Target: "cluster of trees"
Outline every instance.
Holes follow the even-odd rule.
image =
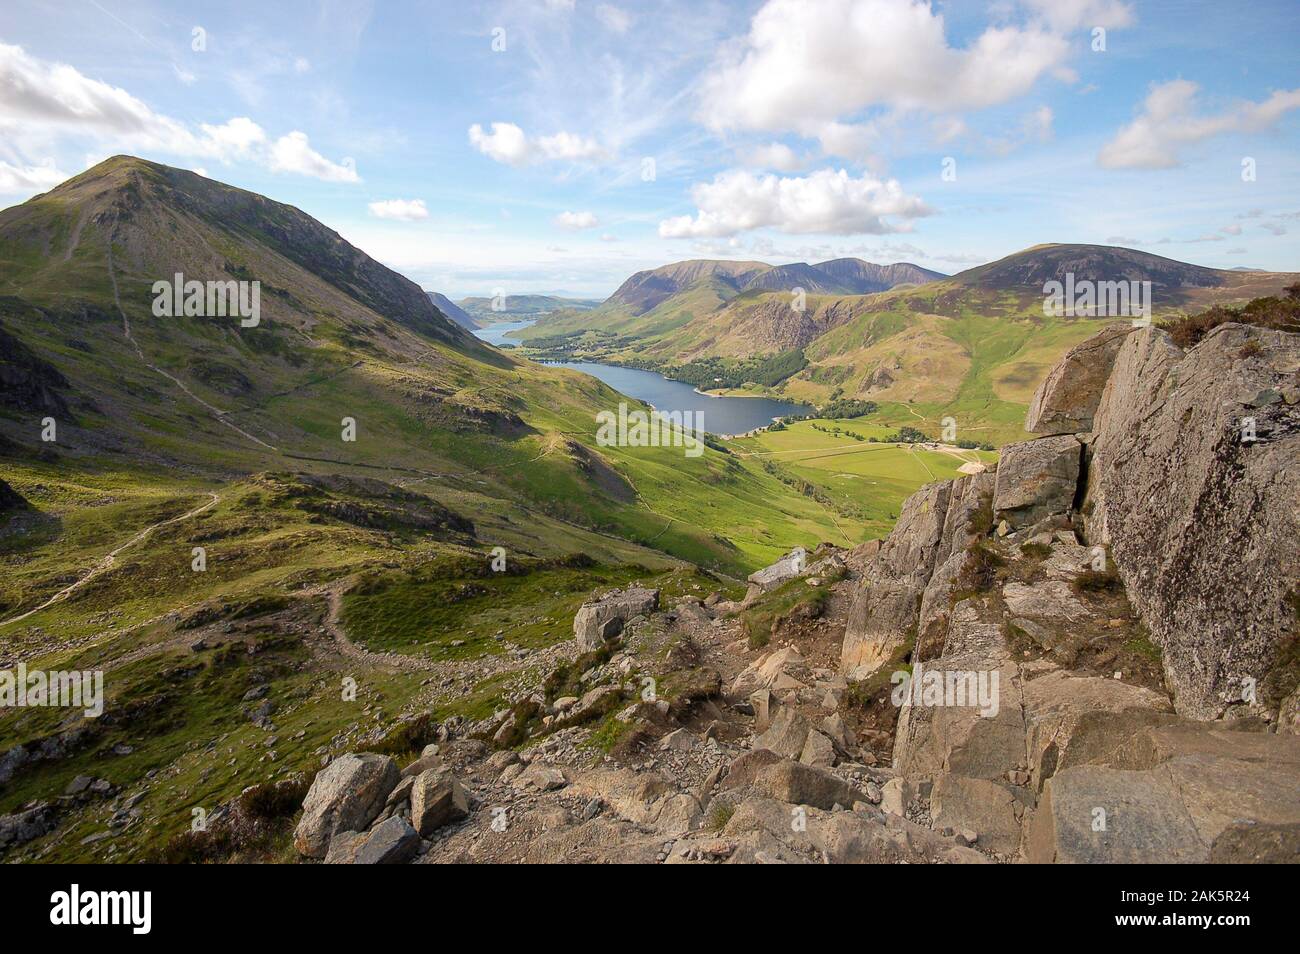
[[[671,378],[688,383],[703,390],[719,388],[737,388],[749,383],[771,388],[802,370],[808,362],[801,348],[772,356],[736,361],[714,357],[695,359],[685,364],[669,368],[651,367]]]
[[[899,431],[880,440],[880,442],[889,443],[926,443],[935,440],[917,429],[907,426],[902,426]],[[878,442],[875,437],[868,439],[872,442]]]
[[[857,399],[834,399],[821,409],[821,416],[832,419],[849,419],[865,416],[878,411],[878,406],[875,402]]]

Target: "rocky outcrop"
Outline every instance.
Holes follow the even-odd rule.
[[[9,513],[29,509],[29,503],[6,482],[0,478],[0,515],[4,515]]]
[[[17,338],[0,326],[0,405],[12,410],[52,415],[65,421],[69,415],[69,409],[63,393],[71,387],[66,378],[51,364],[40,357]]]
[[[841,671],[862,680],[890,663],[910,662],[910,687],[934,678],[935,698],[903,692],[894,745],[894,779],[884,786],[881,803],[889,812],[971,837],[995,858],[1043,861],[1163,861],[1284,857],[1300,825],[1300,771],[1295,745],[1300,676],[1294,671],[1300,534],[1300,335],[1224,324],[1185,354],[1162,330],[1108,329],[1067,356],[1038,391],[1029,424],[1050,435],[1005,447],[996,472],[924,487],[906,502],[897,527],[863,571],[845,626]],[[1166,692],[1152,679],[1142,686],[1100,667],[1118,656],[1128,628],[1160,647]],[[945,699],[942,687],[967,676],[996,680],[992,705],[981,707]],[[1185,718],[1214,719],[1234,707],[1270,731],[1231,731],[1222,723],[1192,723]],[[763,741],[793,758],[792,720],[774,717]]]
[[[295,830],[294,844],[301,855],[316,858],[325,858],[332,839],[338,832],[363,832],[383,809],[387,798],[400,781],[400,773],[392,758],[381,755],[365,753],[343,755],[333,761],[317,775],[304,801],[302,817]]]
[[[1126,336],[1134,330],[1132,324],[1116,324],[1093,336],[1070,350],[1054,367],[1040,384],[1031,400],[1025,426],[1027,432],[1040,434],[1070,434],[1092,431],[1094,417],[1104,388]]]
[[[1107,545],[1132,602],[1164,653],[1165,668],[1179,712],[1197,718],[1216,718],[1231,707],[1248,707],[1253,696],[1264,708],[1276,709],[1282,699],[1265,697],[1265,689],[1284,680],[1270,678],[1286,644],[1300,637],[1297,603],[1300,592],[1300,488],[1300,335],[1227,323],[1213,330],[1185,355],[1162,330],[1144,329],[1125,338],[1099,404],[1088,466],[1088,491],[1083,509],[1089,542]]]
[[[926,485],[905,501],[897,526],[876,552],[862,574],[861,583],[850,606],[839,668],[847,679],[864,679],[914,642],[918,649],[936,641],[936,629],[947,617],[955,583],[966,560],[968,548],[981,515],[990,506],[996,478],[992,472],[961,477],[953,481]]]
[[[580,648],[584,651],[593,651],[602,648],[608,641],[617,637],[628,620],[638,615],[647,616],[658,608],[659,590],[638,587],[630,587],[624,590],[615,591],[596,601],[584,603],[574,618],[574,634]]]

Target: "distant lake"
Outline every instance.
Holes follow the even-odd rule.
[[[740,434],[771,423],[777,417],[812,414],[816,409],[803,405],[757,397],[716,397],[702,394],[689,384],[668,379],[656,372],[589,362],[562,362],[557,365],[592,375],[616,390],[650,404],[657,410],[666,412],[693,411],[701,415],[702,425],[706,431],[721,435]]]
[[[535,323],[534,319],[518,321],[497,323],[477,329],[473,333],[482,340],[495,346],[500,346],[504,344],[516,345],[520,342],[505,337],[512,332],[522,330],[529,327]]]
[[[568,368],[589,374],[618,391],[642,401],[663,412],[692,411],[700,414],[704,429],[712,433],[723,435],[740,434],[771,423],[778,417],[813,414],[816,409],[804,405],[758,397],[715,397],[700,393],[690,384],[669,379],[657,372],[590,362],[547,362],[556,366]],[[504,322],[474,331],[479,338],[493,345],[516,343],[506,337],[511,332],[532,326],[533,320]]]

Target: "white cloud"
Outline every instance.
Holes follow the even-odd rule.
[[[336,165],[311,148],[306,133],[294,130],[272,143],[263,129],[249,118],[239,116],[219,125],[199,124],[197,128],[152,110],[148,105],[125,90],[85,76],[72,66],[38,59],[17,46],[0,44],[0,135],[15,139],[30,137],[54,138],[60,135],[92,136],[99,147],[119,151],[154,151],[194,158],[207,158],[227,162],[237,159],[254,161],[275,171],[291,172],[337,182],[360,182],[348,160]]]
[[[201,123],[200,129],[204,136],[212,145],[214,153],[219,157],[228,160],[232,158],[245,158],[266,147],[267,141],[266,132],[256,123],[246,117],[237,117],[217,126]]]
[[[1066,40],[1042,21],[1026,26],[990,26],[964,49],[948,45],[943,17],[922,0],[827,0],[814,6],[799,0],[769,0],[754,17],[746,40],[722,53],[722,64],[703,79],[701,119],[713,129],[793,130],[812,135],[828,124],[872,106],[945,112],[1000,104],[1028,92],[1042,76],[1058,70],[1070,50]]]
[[[826,154],[864,163],[871,159],[873,147],[878,137],[878,132],[874,124],[870,123],[853,124],[837,122],[831,122],[823,125],[815,134]]]
[[[774,142],[741,151],[740,157],[743,162],[753,167],[784,172],[794,171],[807,164],[785,143]]]
[[[482,153],[495,161],[515,166],[548,160],[593,161],[607,158],[608,154],[595,140],[564,131],[548,136],[530,139],[517,124],[505,122],[491,122],[491,132],[486,132],[480,124],[475,123],[467,130],[470,143]]]
[[[605,233],[600,236],[601,241],[604,242],[610,243],[619,241],[618,237],[614,235],[609,233]]]
[[[595,15],[606,28],[617,33],[626,33],[631,24],[631,16],[625,11],[611,4],[601,3],[595,9]]]
[[[271,150],[270,167],[272,171],[295,173],[333,182],[355,183],[361,181],[351,159],[344,158],[340,164],[333,163],[311,148],[308,137],[300,131],[293,131],[277,140]]]
[[[855,179],[843,170],[821,170],[804,177],[758,176],[738,169],[720,174],[711,183],[695,185],[691,193],[698,210],[694,217],[687,215],[661,221],[658,235],[665,238],[716,238],[732,236],[747,230],[768,227],[787,233],[882,234],[908,230],[908,224],[886,221],[886,216],[906,220],[930,214],[931,210],[919,198],[905,194],[896,180],[883,181],[866,175]]]
[[[52,163],[41,165],[15,166],[0,159],[0,195],[16,195],[27,196],[48,190],[69,178],[68,174],[58,170]]]
[[[571,230],[579,230],[593,228],[599,224],[597,217],[590,211],[577,212],[565,211],[555,217],[555,224],[563,228]]]
[[[502,122],[492,122],[491,133],[485,133],[482,127],[476,123],[469,128],[468,134],[470,143],[481,152],[496,161],[513,165],[523,165],[528,161],[530,150],[528,141],[522,129],[515,124]]]
[[[367,205],[371,214],[378,218],[405,221],[414,221],[427,219],[429,214],[424,199],[393,199],[372,202]]]
[[[607,158],[607,152],[594,140],[566,132],[561,132],[551,136],[537,139],[537,147],[543,158],[550,159],[583,160],[595,160]]]
[[[1101,149],[1098,160],[1104,168],[1164,169],[1180,166],[1179,149],[1219,135],[1234,132],[1257,132],[1268,128],[1287,112],[1300,107],[1300,89],[1278,90],[1261,102],[1242,101],[1216,115],[1207,115],[1199,111],[1197,100],[1199,88],[1196,83],[1180,79],[1152,86],[1143,104],[1142,112]]]

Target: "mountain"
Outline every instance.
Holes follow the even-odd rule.
[[[958,285],[988,289],[1040,289],[1049,281],[1063,281],[1072,273],[1075,282],[1151,281],[1157,292],[1170,298],[1187,289],[1221,287],[1227,283],[1223,270],[1192,265],[1138,250],[1110,246],[1046,244],[1033,247],[988,264],[966,270],[952,279]]]
[[[820,263],[813,267],[829,277],[851,293],[861,294],[883,291],[905,284],[919,285],[946,278],[945,274],[908,263],[894,263],[887,265],[878,265],[854,258],[845,258]]]
[[[736,292],[742,289],[748,280],[772,267],[763,263],[704,260],[689,260],[635,273],[624,282],[601,306],[606,310],[622,308],[633,314],[643,314],[683,291],[702,282],[710,282]]]
[[[941,273],[921,268],[909,263],[897,263],[883,266],[853,258],[846,258],[810,265],[803,263],[773,267],[752,277],[744,286],[744,290],[789,291],[798,286],[810,293],[849,295],[859,295],[884,291],[902,284],[922,284],[948,277]]]
[[[444,295],[434,292],[426,292],[430,300],[443,315],[462,327],[471,331],[477,329],[481,326],[467,313]]]
[[[18,206],[0,211],[0,670],[69,668],[107,674],[102,721],[58,707],[0,709],[0,852],[6,860],[213,860],[185,811],[121,817],[133,834],[110,845],[79,833],[104,828],[100,788],[65,795],[74,775],[110,780],[115,795],[185,806],[199,790],[205,803],[238,813],[263,797],[280,800],[351,742],[401,754],[432,726],[464,726],[513,703],[513,684],[563,655],[578,608],[595,591],[641,584],[662,589],[665,601],[720,590],[743,593],[739,579],[802,542],[826,538],[859,543],[873,528],[845,501],[808,495],[784,473],[711,442],[688,448],[598,440],[601,411],[651,410],[589,376],[504,354],[447,319],[426,293],[297,209],[183,170],[120,155]],[[665,682],[666,699],[694,691]]]
[[[769,522],[757,520],[727,542],[713,535],[735,521],[704,512],[716,506],[720,481],[744,499],[795,494],[759,468],[741,467],[712,450],[695,459],[666,461],[656,448],[598,447],[594,414],[625,399],[592,378],[505,355],[446,318],[419,286],[375,261],[300,210],[183,170],[120,155],[0,215],[0,436],[29,453],[55,454],[77,468],[160,468],[207,476],[325,467],[428,483],[426,490],[452,492],[471,521],[512,508],[551,520],[631,538],[654,538],[659,547],[739,570],[780,548],[763,542],[749,555],[732,540],[770,538]],[[154,315],[154,286],[179,274],[187,281],[259,283],[260,320],[249,328],[236,318]],[[665,531],[656,511],[670,502],[701,513]],[[57,418],[58,440],[45,447],[39,439],[44,415]],[[832,518],[816,504],[804,516],[833,527]]]
[[[499,300],[487,297],[468,297],[461,300],[460,306],[476,320],[484,324],[499,321],[513,321],[563,310],[585,311],[598,306],[600,302],[595,300],[568,298],[546,295],[509,295]]]
[[[592,333],[627,342],[636,339],[638,353],[657,358],[691,352],[690,341],[714,342],[728,336],[727,323],[714,320],[730,302],[749,303],[768,292],[774,301],[789,301],[796,288],[808,295],[857,295],[881,290],[902,283],[922,283],[944,276],[906,263],[882,266],[854,259],[841,259],[814,265],[803,263],[775,266],[759,262],[738,262],[715,260],[690,260],[634,273],[600,306],[588,312],[558,311],[546,316],[519,335],[525,340],[552,340]],[[756,343],[765,348],[769,343],[805,339],[813,326],[801,319],[795,322],[805,330],[779,327],[780,322],[762,327]]]

